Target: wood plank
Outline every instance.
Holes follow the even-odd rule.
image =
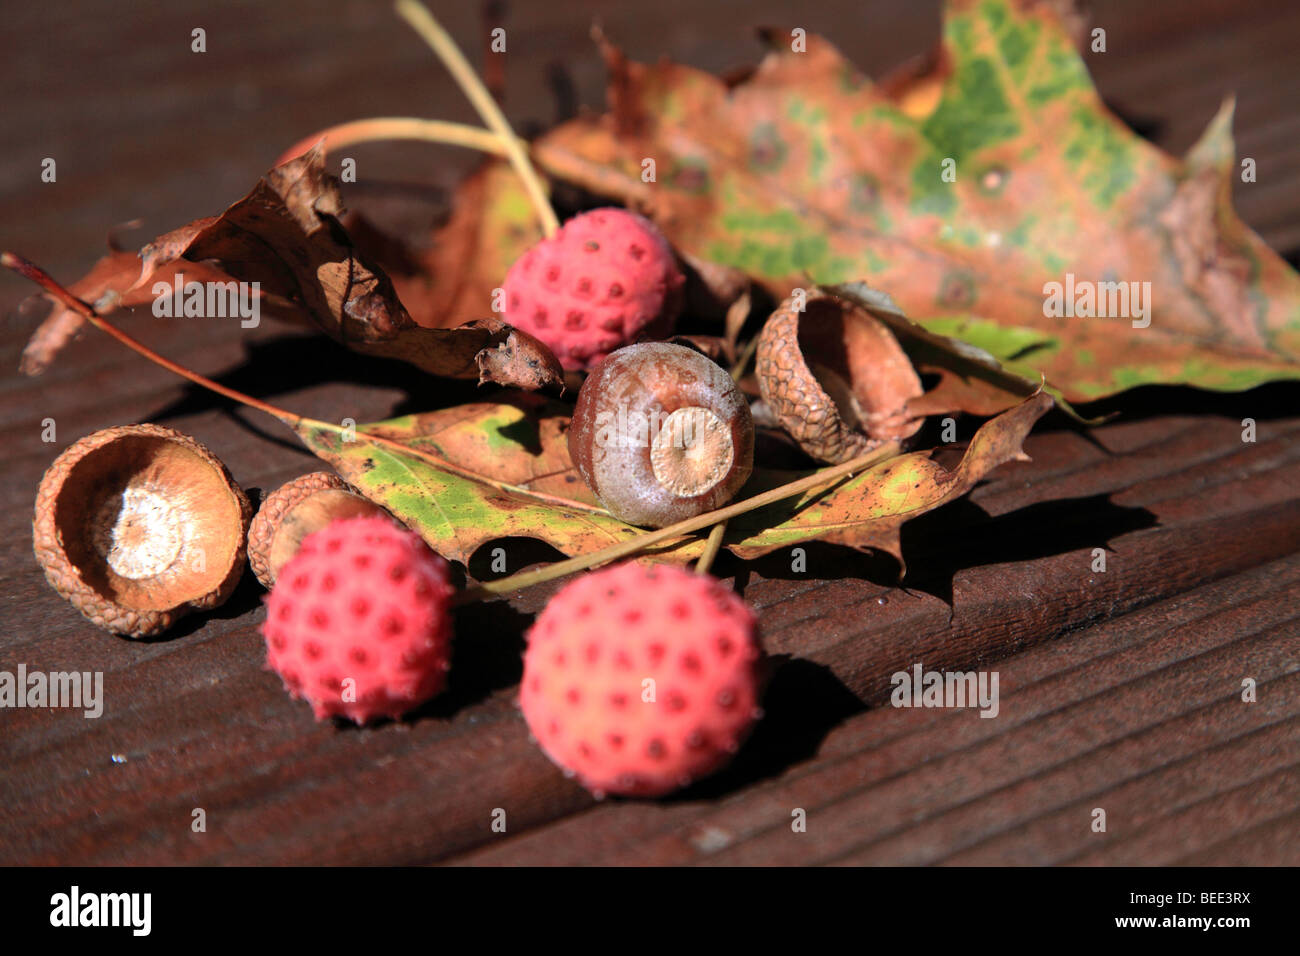
[[[963,864],[1085,862],[1108,853],[1107,862],[1168,862],[1203,848],[1205,840],[1228,841],[1282,806],[1300,779],[1300,630],[1294,608],[1300,594],[1300,556],[1292,556],[1043,644],[1000,663],[1001,713],[991,720],[969,711],[876,708],[848,720],[828,736],[815,760],[717,801],[683,801],[669,805],[610,804],[515,838],[499,840],[454,862],[545,865],[582,862],[602,864],[959,863]],[[1260,681],[1259,703],[1240,702],[1240,678],[1246,674]],[[1098,805],[1108,811],[1108,832],[1092,833],[1090,811]],[[1300,845],[1293,842],[1272,850],[1278,860],[1300,861]],[[807,811],[808,833],[791,832],[791,813],[796,806]],[[1218,811],[1216,796],[1236,800],[1230,811]],[[1237,858],[1251,860],[1251,853],[1238,846]]]
[[[135,645],[95,633],[76,619],[30,570],[19,576],[48,627],[7,636],[4,657],[45,669],[105,669],[110,710],[97,722],[53,711],[20,711],[6,716],[9,771],[0,798],[14,824],[40,814],[50,827],[24,845],[38,859],[345,862],[433,860],[490,841],[490,813],[503,806],[516,826],[539,825],[590,805],[590,797],[562,778],[532,745],[512,706],[521,630],[552,588],[467,610],[460,632],[493,635],[484,646],[462,643],[451,696],[408,726],[344,732],[314,724],[306,710],[286,699],[273,676],[262,671],[254,586],[242,588],[228,614],[173,640]],[[1300,508],[1294,500],[1300,464],[1292,419],[1268,421],[1258,445],[1242,446],[1238,429],[1155,419],[1099,429],[1102,445],[1126,449],[1089,468],[1078,459],[1079,434],[1050,430],[1030,437],[1031,462],[1008,467],[976,492],[973,508],[942,513],[907,544],[919,588],[910,593],[853,577],[822,579],[845,554],[830,548],[812,558],[808,577],[741,569],[740,584],[764,613],[767,646],[805,661],[778,683],[763,757],[702,790],[712,796],[783,770],[782,761],[806,760],[830,726],[866,702],[888,696],[888,675],[918,659],[930,667],[981,667],[1055,635],[1294,551],[1300,536]],[[1108,572],[1090,574],[1091,546],[1133,523],[1125,512],[1119,524],[1105,493],[1151,511],[1134,530],[1112,536]],[[1048,542],[1028,541],[1028,554],[998,544],[1037,526],[1051,527]],[[188,832],[189,813],[196,805],[209,810],[210,830],[202,839]],[[802,722],[796,712],[822,696],[832,705]],[[1034,502],[1040,495],[1068,501],[1044,513]],[[316,836],[348,832],[349,842],[321,845]],[[839,572],[854,575],[871,561],[853,557]],[[954,607],[920,589],[952,590]]]

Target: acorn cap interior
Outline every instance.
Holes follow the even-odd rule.
[[[242,507],[221,469],[195,450],[165,436],[127,433],[89,452],[70,469],[57,500],[55,521],[62,547],[86,586],[120,606],[143,610],[166,610],[203,597],[220,587],[239,558],[243,531]]]
[[[831,463],[846,461],[890,440],[904,441],[919,430],[924,418],[909,411],[909,403],[923,394],[922,382],[905,351],[882,321],[855,303],[815,290],[800,309],[793,296],[781,303],[764,324],[756,348],[755,373],[763,399],[782,427],[812,458]]]
[[[922,384],[909,358],[886,326],[868,313],[840,300],[825,297],[810,299],[797,329],[798,343],[809,370],[832,401],[847,426],[857,428],[878,439],[902,439],[917,432],[925,420],[906,411],[907,402],[922,395]]]

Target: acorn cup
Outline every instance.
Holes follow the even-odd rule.
[[[33,525],[34,552],[51,586],[99,628],[134,638],[159,634],[191,611],[212,609],[224,603],[236,587],[245,563],[245,540],[253,506],[221,461],[208,449],[188,435],[161,425],[139,424],[103,429],[79,440],[63,452],[45,473],[38,490]]]
[[[250,565],[260,583],[269,590],[273,587],[279,570],[296,554],[305,537],[337,520],[373,515],[388,516],[387,511],[363,496],[339,476],[329,472],[315,472],[301,476],[286,483],[266,498],[253,519],[248,533],[248,557]]]
[[[816,289],[800,304],[792,296],[781,303],[765,323],[757,343],[755,374],[764,403],[785,430],[812,459],[832,464],[847,461],[893,440],[904,443],[920,429],[925,419],[909,411],[908,402],[923,395],[922,381],[892,332],[865,308]]]

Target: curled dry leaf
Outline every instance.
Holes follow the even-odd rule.
[[[817,491],[739,516],[728,524],[726,547],[741,558],[754,558],[797,543],[816,540],[881,551],[894,556],[905,571],[898,532],[905,522],[962,497],[995,468],[1006,462],[1028,460],[1021,445],[1037,420],[1054,406],[1052,396],[1040,392],[981,425],[956,468],[950,471],[931,460],[929,451],[912,452],[891,458],[826,491]],[[745,493],[755,493],[800,477],[796,474],[760,471]]]
[[[479,329],[488,335],[487,342],[473,355],[479,374],[479,383],[492,382],[508,384],[528,390],[563,388],[564,373],[561,365],[549,348],[529,333],[514,327],[495,317],[467,322],[455,330],[458,336],[468,341],[468,333]]]
[[[719,336],[678,334],[673,336],[665,341],[687,347],[704,355],[716,363],[724,365],[735,358],[726,340]]]
[[[135,281],[121,292],[123,303],[151,302],[155,276],[171,281],[175,272],[203,270],[216,281],[258,282],[261,294],[284,306],[276,312],[294,310],[353,351],[405,361],[435,375],[485,380],[526,388],[558,387],[561,381],[558,363],[544,345],[497,320],[486,319],[450,328],[424,328],[411,318],[386,274],[357,251],[341,222],[344,212],[337,181],[325,171],[320,145],[268,172],[247,195],[218,216],[199,219],[157,238],[142,248],[134,269]],[[112,289],[126,262],[122,253],[103,264],[103,274],[84,278],[88,295],[107,283]],[[66,333],[66,322],[47,331],[38,347],[47,361],[52,338]]]
[[[909,402],[922,396],[922,384],[909,359],[890,330],[861,305],[815,288],[802,302],[788,297],[768,319],[761,333],[757,350],[756,375],[764,401],[783,427],[815,459],[830,463],[848,461],[887,441],[909,438],[924,422],[908,409]]]
[[[202,218],[163,235],[141,249],[141,285],[148,276],[178,260],[198,261],[217,260],[223,271],[239,281],[259,283],[262,288],[296,302],[319,327],[338,340],[365,352],[369,346],[390,341],[412,323],[385,274],[371,268],[356,254],[339,220],[344,213],[336,182],[325,172],[320,146],[267,172],[248,194],[218,216]]]
[[[344,212],[336,180],[324,170],[322,147],[318,146],[268,172],[249,195],[215,219],[199,220],[156,241],[141,252],[147,266],[178,258],[219,260],[224,270],[244,281],[260,281],[264,287],[298,302],[322,330],[357,352],[403,360],[433,374],[450,377],[475,377],[527,388],[559,385],[558,365],[547,348],[494,319],[449,329],[427,329],[415,323],[400,300],[388,276],[357,253],[341,223]],[[509,359],[492,356],[480,361],[480,353],[503,346],[510,351]]]

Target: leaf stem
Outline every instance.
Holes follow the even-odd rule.
[[[469,125],[440,120],[409,117],[375,117],[346,122],[326,128],[300,140],[281,154],[274,165],[279,165],[300,155],[324,137],[327,149],[368,142],[388,140],[415,140],[474,149],[502,157],[507,157],[507,150],[501,139],[492,131]]]
[[[706,541],[705,549],[696,563],[695,570],[697,574],[704,575],[708,573],[720,549],[728,522],[724,520],[717,523],[712,529]]]
[[[739,382],[744,375],[745,370],[756,351],[759,340],[759,335],[754,335],[746,344],[731,370],[731,375],[734,381]]]
[[[461,604],[529,587],[639,553],[658,543],[696,531],[808,491],[900,454],[899,442],[892,441],[849,461],[823,469],[781,486],[724,507],[660,529],[643,533],[600,550],[468,588],[459,594],[456,603]]]
[[[437,54],[485,123],[497,136],[536,209],[545,235],[550,236],[558,230],[559,223],[540,178],[500,108],[450,36],[425,6],[415,0],[397,0],[395,10]]]

